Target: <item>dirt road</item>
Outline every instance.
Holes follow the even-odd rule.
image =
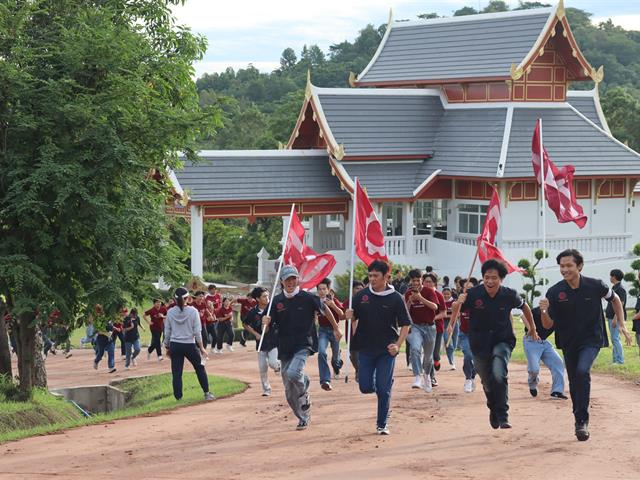
[[[209,373],[234,377],[250,383],[252,388],[235,397],[152,416],[69,430],[61,433],[0,445],[0,480],[41,478],[88,479],[128,478],[135,479],[225,479],[242,478],[261,479],[378,479],[430,478],[457,479],[640,479],[640,387],[608,377],[593,376],[590,441],[579,443],[574,437],[570,402],[549,399],[549,372],[544,372],[539,398],[529,396],[524,365],[511,364],[510,395],[512,430],[491,430],[481,388],[471,394],[462,393],[463,376],[460,370],[439,372],[440,385],[430,394],[410,388],[412,376],[400,358],[397,365],[390,423],[391,436],[375,436],[375,396],[360,394],[355,383],[334,380],[334,392],[319,390],[316,357],[310,359],[307,370],[312,376],[313,415],[308,431],[294,431],[296,422],[284,400],[282,384],[271,371],[273,396],[261,398],[255,350],[251,348],[212,357],[207,367]],[[49,357],[48,364],[50,387],[102,383],[111,379],[104,366],[96,373],[91,367],[90,351],[75,351],[72,358]],[[116,378],[170,370],[169,362],[146,361],[146,353],[136,369],[115,373]]]

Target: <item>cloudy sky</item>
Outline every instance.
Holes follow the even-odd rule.
[[[489,0],[317,0],[313,1],[287,0],[187,0],[186,5],[173,10],[179,22],[208,37],[209,45],[205,59],[196,65],[196,75],[221,71],[228,67],[243,68],[250,64],[263,71],[271,71],[279,66],[280,53],[289,46],[299,53],[303,45],[317,44],[326,52],[331,44],[354,39],[360,29],[370,22],[376,26],[387,22],[390,7],[395,19],[414,19],[419,13],[432,12],[447,16],[462,6],[471,6],[477,9],[485,7]],[[615,23],[627,29],[640,30],[640,2],[633,0],[565,0],[565,6],[580,8],[593,14],[593,21],[598,22],[611,18]],[[506,0],[512,6],[517,6],[518,0]]]

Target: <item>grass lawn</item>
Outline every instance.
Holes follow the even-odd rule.
[[[36,435],[41,435],[71,428],[124,418],[151,414],[172,409],[178,407],[203,402],[203,394],[194,372],[188,372],[183,375],[183,398],[178,402],[173,398],[171,374],[164,374],[145,377],[128,379],[118,383],[117,387],[130,393],[130,397],[123,409],[111,413],[101,414],[86,418],[70,403],[42,389],[36,389],[32,399],[27,402],[12,402],[7,400],[2,391],[0,391],[0,443]],[[243,392],[247,387],[246,383],[223,377],[209,376],[209,382],[216,397],[221,398]]]

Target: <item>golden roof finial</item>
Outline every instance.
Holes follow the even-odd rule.
[[[515,63],[512,63],[510,71],[511,77],[514,81],[518,80],[522,77],[524,73],[521,67],[517,67]]]
[[[389,13],[388,22],[387,27],[390,28],[393,20],[393,12],[392,8],[390,8]]]
[[[340,144],[336,150],[335,149],[334,155],[336,159],[337,160],[341,161],[344,157],[345,153],[344,146],[343,144]]]
[[[603,81],[604,75],[604,68],[605,67],[601,66],[597,69],[593,68],[591,73],[591,77],[596,84],[596,86]]]
[[[559,2],[556,11],[556,15],[559,21],[560,21],[564,18],[566,13],[565,9],[564,2],[563,0],[559,0]]]
[[[350,71],[348,81],[349,86],[353,88],[356,87],[356,76],[354,72],[352,71]]]
[[[311,73],[310,69],[308,69],[307,74],[307,79],[305,91],[305,99],[308,100],[311,98],[312,94]]]

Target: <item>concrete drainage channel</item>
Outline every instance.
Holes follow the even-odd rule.
[[[85,416],[89,416],[99,413],[109,413],[124,407],[127,399],[127,392],[111,385],[95,385],[93,386],[83,386],[54,389],[50,390],[52,394],[61,396],[75,405]]]

